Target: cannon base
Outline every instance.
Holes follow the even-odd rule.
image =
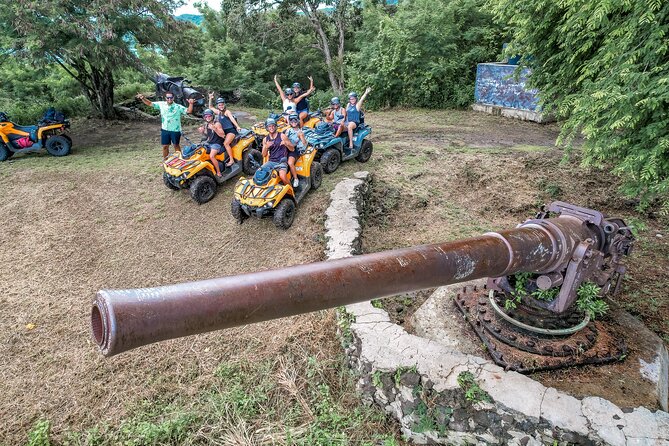
[[[491,293],[487,286],[479,287],[466,287],[456,296],[455,303],[482,341],[494,362],[508,370],[527,373],[564,368],[589,364],[602,364],[621,360],[627,355],[627,348],[623,339],[608,326],[598,321],[584,321],[577,314],[566,318],[548,314],[538,315],[535,310],[519,307],[511,311],[501,310],[499,304],[501,300],[499,295]],[[566,335],[553,335],[543,334],[521,328],[509,322],[494,308],[495,306],[509,317],[523,324],[540,326],[540,330],[565,330],[565,326],[579,328],[579,321],[583,327],[574,333]]]

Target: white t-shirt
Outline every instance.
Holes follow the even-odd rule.
[[[296,113],[296,103],[293,101],[289,99],[285,99],[284,101],[283,99],[283,109],[284,113]]]

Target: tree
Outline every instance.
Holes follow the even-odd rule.
[[[364,27],[354,36],[359,49],[351,57],[352,66],[350,77],[356,87],[361,89],[369,85],[375,90],[368,100],[370,105],[422,107],[438,108],[443,107],[465,107],[473,101],[476,69],[477,63],[493,60],[501,48],[501,28],[494,24],[492,15],[482,9],[483,0],[407,0],[400,3],[395,13],[391,14],[382,6],[367,6],[364,11]]]
[[[78,82],[93,108],[105,119],[114,118],[114,71],[119,68],[132,66],[141,69],[145,69],[133,51],[136,45],[153,45],[169,49],[171,44],[177,44],[180,31],[189,24],[176,21],[169,13],[178,4],[178,0],[91,0],[84,2],[73,0],[17,0],[0,8],[0,31],[11,43],[11,51],[38,64],[56,63]]]
[[[669,212],[669,75],[669,2],[658,0],[629,1],[607,0],[565,0],[557,2],[550,0],[489,0],[499,20],[505,24],[513,41],[508,53],[523,55],[522,65],[532,69],[530,83],[540,91],[543,108],[565,120],[559,141],[568,145],[576,136],[585,135],[584,163],[610,167],[625,179],[624,192],[640,198],[643,208],[659,197],[664,200],[665,211]]]

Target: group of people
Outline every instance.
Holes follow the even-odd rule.
[[[277,170],[282,181],[286,184],[290,184],[286,173],[289,169],[293,179],[292,186],[297,187],[299,183],[295,166],[296,161],[307,147],[307,142],[302,128],[309,116],[309,102],[307,98],[315,91],[313,78],[309,75],[310,87],[304,92],[299,82],[293,83],[292,88],[282,89],[275,74],[274,81],[282,101],[283,113],[290,126],[284,133],[279,133],[276,120],[272,118],[266,120],[265,125],[268,135],[263,139],[262,156],[270,159],[263,167]],[[203,113],[204,124],[198,129],[205,137],[210,149],[210,158],[217,176],[221,176],[220,166],[215,157],[222,149],[228,153],[227,167],[234,164],[232,143],[241,130],[231,111],[227,109],[225,100],[220,97],[214,102],[214,94],[210,92],[208,107]],[[173,144],[175,151],[180,151],[181,123],[181,115],[192,113],[194,100],[189,98],[187,107],[174,103],[174,94],[166,93],[165,101],[151,102],[139,93],[137,97],[145,104],[159,110],[161,117],[161,142],[164,159],[169,155],[169,145]],[[349,149],[353,149],[353,132],[362,122],[364,116],[361,106],[372,88],[367,88],[359,99],[356,92],[349,93],[347,106],[343,107],[338,97],[332,97],[325,119],[335,129],[335,136],[339,136],[346,130],[348,135]]]

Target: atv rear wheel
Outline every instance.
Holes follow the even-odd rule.
[[[179,187],[178,187],[171,183],[170,179],[169,181],[169,176],[165,171],[163,174],[164,185],[165,183],[166,187],[172,190],[179,190]]]
[[[324,172],[328,174],[333,173],[339,166],[341,162],[341,154],[338,150],[334,148],[330,148],[323,153],[320,158],[320,163],[322,164]]]
[[[71,149],[71,143],[65,136],[56,135],[48,138],[45,146],[48,153],[54,156],[60,157],[65,156],[69,154]]]
[[[287,198],[282,200],[276,208],[274,213],[273,220],[274,224],[279,228],[285,230],[291,227],[295,217],[295,211],[296,209],[295,204],[292,199]]]
[[[364,139],[359,153],[356,158],[356,160],[362,163],[366,163],[371,157],[373,150],[373,145],[371,141]]]
[[[262,165],[263,159],[261,152],[255,149],[249,149],[243,153],[242,158],[242,166],[243,172],[247,175],[254,175],[257,169]]]
[[[233,217],[236,220],[241,224],[245,220],[247,216],[242,209],[241,204],[238,200],[234,199],[233,199],[231,203],[231,213]]]
[[[202,175],[195,178],[190,187],[190,192],[192,199],[199,204],[203,204],[211,200],[216,195],[217,189],[217,185],[215,180],[209,176],[205,175]]]
[[[311,166],[311,173],[310,178],[311,184],[311,188],[315,190],[319,188],[322,182],[323,176],[323,169],[322,165],[318,162],[313,162]]]
[[[0,141],[0,162],[4,161],[8,159],[14,154],[5,144]]]

